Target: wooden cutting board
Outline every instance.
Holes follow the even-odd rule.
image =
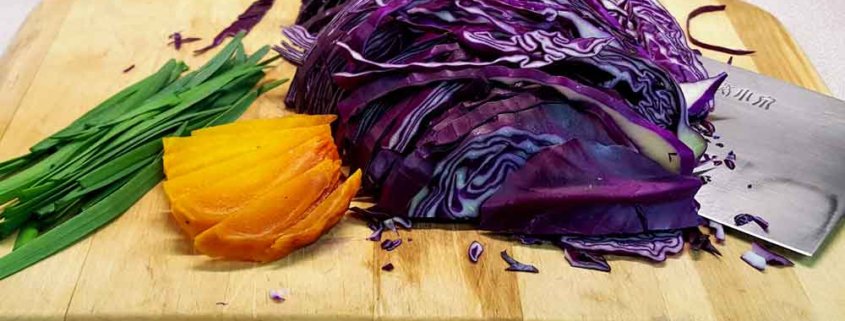
[[[78,244],[0,283],[0,320],[241,320],[368,319],[661,320],[835,320],[845,314],[845,238],[836,233],[815,259],[797,258],[797,267],[757,272],[738,258],[749,246],[748,240],[731,236],[721,249],[723,258],[687,252],[658,265],[625,258],[612,258],[613,273],[608,274],[570,268],[559,250],[549,247],[525,247],[448,224],[401,233],[407,242],[394,252],[382,252],[375,243],[364,240],[369,230],[356,220],[346,220],[319,243],[278,262],[265,265],[211,260],[192,252],[191,245],[172,224],[163,192],[158,187],[117,221]],[[172,56],[197,66],[211,54],[193,58],[189,50],[205,44],[196,42],[179,52],[166,45],[168,34],[177,31],[209,39],[247,6],[250,0],[212,1],[47,0],[35,10],[0,63],[0,154],[3,160],[22,153],[33,143],[64,126],[104,98],[153,71]],[[779,23],[767,13],[736,0],[664,0],[669,9],[683,21],[689,11],[700,5],[727,4],[729,11],[700,17],[692,26],[702,40],[734,47],[756,49],[757,55],[735,58],[735,64],[823,92],[828,92],[810,64]],[[280,0],[261,24],[245,40],[251,50],[280,40],[279,27],[294,21],[298,0]],[[249,112],[246,118],[281,116],[284,89],[267,94]],[[507,273],[497,253],[505,248],[518,259],[539,266],[540,274]],[[468,264],[465,252],[471,240],[480,240],[488,249],[478,265]],[[268,297],[268,290],[286,288],[292,292],[285,303],[273,303]],[[284,64],[272,73],[273,78],[292,75],[293,67]],[[397,268],[392,272],[381,272],[380,267],[391,261]],[[704,55],[727,60],[727,56],[704,50]],[[0,253],[7,252],[12,242],[0,244]],[[134,64],[135,69],[125,74],[121,70]]]

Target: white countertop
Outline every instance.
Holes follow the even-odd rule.
[[[745,0],[770,12],[780,20],[805,53],[835,97],[845,100],[845,62],[842,58],[845,47],[845,37],[840,31],[842,27],[839,20],[845,12],[845,1],[841,0]]]
[[[780,19],[807,55],[835,96],[841,99],[845,98],[845,62],[841,58],[845,49],[845,37],[839,32],[842,28],[838,21],[841,15],[845,14],[845,1],[841,0],[745,0],[767,10]],[[3,0],[0,4],[0,52],[3,52],[26,17],[39,0]]]
[[[0,54],[2,54],[9,45],[18,29],[25,19],[28,14],[40,0],[4,0],[0,5]]]

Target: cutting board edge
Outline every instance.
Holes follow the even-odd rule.
[[[15,56],[10,53],[12,48],[16,48],[23,39],[19,33],[10,45],[9,50],[0,57],[0,66],[6,66],[9,62],[8,60]],[[33,19],[36,10],[47,10],[51,9],[42,2],[28,17],[24,24],[25,25],[34,24]],[[753,6],[758,13],[761,12],[765,15],[772,18],[776,23],[777,27],[785,31],[785,27],[772,15],[761,8],[748,4],[749,6]],[[807,58],[791,37],[789,38],[795,45],[795,53],[805,59]],[[88,319],[83,315],[73,313],[69,315],[70,319]],[[6,125],[14,119],[10,117],[6,123],[0,123],[0,129],[6,128]],[[810,66],[810,71],[814,76],[818,78],[818,74],[812,66]],[[533,319],[538,316],[535,315],[526,314],[525,319]],[[821,89],[817,88],[810,88],[812,89],[825,92],[826,87],[822,85]],[[65,316],[57,315],[56,314],[55,319],[61,319]],[[151,314],[148,319],[156,319],[157,317]],[[17,109],[20,105],[16,105],[11,108]],[[46,55],[49,50],[45,50],[43,55]],[[0,106],[0,108],[7,108],[10,106]],[[5,79],[0,78],[0,81],[7,81]],[[24,30],[24,26],[22,26],[20,30]],[[380,317],[377,314],[374,318]],[[0,115],[2,115],[2,110],[0,110]],[[0,122],[5,119],[0,118]],[[0,133],[0,138],[2,138],[2,133]],[[15,317],[13,314],[11,317]]]

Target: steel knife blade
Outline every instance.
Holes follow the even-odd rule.
[[[700,214],[711,220],[807,256],[812,256],[832,231],[836,228],[845,211],[845,106],[845,102],[765,76],[720,62],[704,58],[704,67],[713,75],[726,71],[728,78],[717,91],[715,111],[709,116],[717,131],[707,149],[707,154],[718,156],[722,161],[731,150],[736,154],[735,170],[720,165],[708,172],[709,180],[701,189],[697,197],[701,205]],[[753,223],[740,226],[734,224],[734,216],[741,212],[760,216],[770,222],[768,232]]]

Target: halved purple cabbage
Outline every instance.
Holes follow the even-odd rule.
[[[304,0],[296,25],[284,29],[285,42],[275,49],[299,68],[285,102],[298,112],[315,114],[336,113],[341,117],[334,133],[344,158],[352,167],[365,170],[364,189],[377,197],[372,213],[434,221],[471,221],[488,230],[551,239],[567,238],[573,251],[624,253],[660,260],[682,248],[681,230],[698,226],[697,207],[693,197],[702,184],[692,174],[707,146],[700,130],[712,106],[713,94],[725,75],[710,78],[685,40],[681,28],[655,0]],[[592,263],[601,268],[601,259]]]

